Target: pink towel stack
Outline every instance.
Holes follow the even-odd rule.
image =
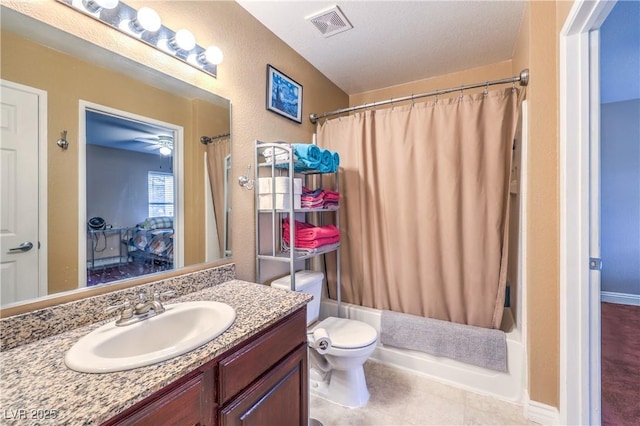
[[[320,189],[312,190],[306,187],[303,187],[301,197],[301,208],[322,208],[324,201],[324,190]]]
[[[334,225],[316,226],[305,222],[295,221],[295,247],[306,248],[317,248],[324,245],[336,243],[340,241],[340,236],[338,228]],[[290,246],[290,223],[288,218],[283,220],[283,237],[286,244]]]
[[[320,188],[313,190],[306,187],[302,187],[301,204],[302,208],[313,208],[336,209],[339,204],[339,194],[337,191],[327,190]]]
[[[334,209],[338,207],[339,203],[339,198],[340,200],[339,193],[336,191],[328,190],[324,190],[324,199],[323,208],[328,209]]]

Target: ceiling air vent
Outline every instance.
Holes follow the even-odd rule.
[[[332,7],[324,10],[311,16],[306,17],[307,20],[311,21],[324,36],[325,37],[329,37],[353,28],[353,27],[342,12],[336,5]]]

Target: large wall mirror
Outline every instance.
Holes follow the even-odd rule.
[[[2,246],[2,289],[0,307],[5,308],[37,299],[98,286],[108,286],[144,276],[161,279],[163,273],[231,257],[231,228],[228,177],[231,161],[231,106],[228,100],[157,72],[131,72],[136,66],[129,61],[2,6],[1,67],[3,108],[2,115],[2,166],[10,165],[24,139],[11,145],[4,131],[14,125],[30,129],[31,144],[36,147],[35,157],[25,164],[16,164],[11,180],[3,177],[1,242]],[[18,208],[18,204],[24,202],[22,182],[31,182],[37,198],[34,204]],[[30,121],[13,120],[13,114],[18,118],[30,108],[32,112]],[[59,139],[69,143],[66,149],[56,143]],[[5,104],[5,98],[16,104]]]

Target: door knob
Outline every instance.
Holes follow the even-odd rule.
[[[16,247],[9,249],[10,254],[11,253],[20,252],[26,252],[32,249],[34,245],[30,242],[23,242],[17,247]]]

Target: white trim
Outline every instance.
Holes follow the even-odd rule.
[[[175,233],[177,233],[177,237],[174,241],[174,269],[176,269],[184,267],[185,239],[184,214],[185,208],[184,162],[184,127],[178,126],[156,120],[151,120],[144,118],[149,122],[157,124],[173,129],[175,133],[174,147],[173,152],[173,172],[177,182],[173,181],[177,192],[177,209],[174,213],[174,221]]]
[[[38,262],[38,297],[48,296],[48,177],[48,111],[47,113],[48,103],[47,92],[43,90],[6,80],[0,79],[1,84],[6,87],[22,91],[36,95],[38,98],[38,241],[39,245]]]
[[[89,109],[138,121],[149,123],[169,129],[174,132],[173,168],[174,184],[177,194],[177,208],[174,212],[174,226],[175,230],[174,247],[174,269],[184,267],[184,169],[183,165],[184,137],[184,127],[143,116],[82,100],[79,100],[78,167],[78,258],[78,288],[86,287],[86,269],[87,265],[86,228],[87,219],[86,210],[86,111]]]
[[[85,102],[81,100],[79,101],[78,134],[78,288],[85,288],[87,285],[87,236],[86,193],[86,110],[87,106]]]
[[[619,304],[635,306],[640,306],[640,294],[635,294],[623,293],[615,292],[601,291],[600,295],[601,295],[600,299],[603,302]]]
[[[231,256],[230,244],[229,237],[229,217],[231,212],[230,209],[230,194],[229,190],[230,174],[232,172],[231,165],[231,154],[227,154],[225,158],[224,188],[224,215],[223,238],[224,243],[223,246],[223,253],[220,253],[220,256],[226,258]]]
[[[592,337],[590,333],[591,305],[594,295],[594,289],[590,287],[588,262],[590,233],[589,224],[589,151],[590,119],[589,32],[598,28],[615,3],[604,1],[589,1],[577,0],[574,4],[560,34],[560,112],[560,312],[560,424],[600,424],[600,418],[593,415],[591,403],[590,371],[591,366],[590,351]]]
[[[38,175],[39,183],[39,207],[38,220],[39,234],[38,238],[39,246],[39,296],[44,296],[48,295],[48,103],[47,92],[43,90],[32,88],[32,90],[39,95],[38,120],[39,146],[38,165],[39,171]]]
[[[528,400],[528,394],[524,406],[524,416],[527,420],[544,425],[555,425],[559,424],[559,413],[557,408],[536,401]]]
[[[520,187],[519,191],[520,201],[520,206],[519,213],[520,217],[519,260],[518,296],[520,300],[518,302],[518,309],[516,321],[516,326],[520,328],[522,335],[522,343],[524,346],[524,365],[528,367],[528,329],[527,320],[528,316],[527,299],[528,286],[527,282],[528,260],[527,250],[528,244],[528,212],[527,208],[528,192],[528,168],[529,150],[528,101],[524,100],[521,105],[521,150],[520,173]],[[529,383],[529,368],[524,368],[524,389],[528,389]]]
[[[589,258],[601,258],[600,213],[601,198],[600,179],[600,71],[599,63],[600,59],[599,30],[592,30],[589,34],[589,101],[590,105],[589,136],[589,185]],[[600,424],[602,416],[601,411],[601,305],[600,297],[601,283],[601,271],[597,269],[589,270],[589,296],[590,304],[588,317],[589,321],[589,397],[590,417],[593,425]]]
[[[586,113],[588,126],[588,109],[578,100],[585,99],[584,92],[588,103],[588,87],[580,77],[580,67],[585,65],[580,50],[585,41],[579,39],[583,36],[579,34],[570,37],[561,35],[560,84],[560,271],[560,422],[564,424],[589,424],[588,399],[584,399],[588,392],[588,382],[583,375],[588,371],[588,317],[589,313],[588,288],[588,264],[589,252],[588,247],[589,237],[588,220],[582,212],[588,212],[588,170],[588,144],[583,141],[589,136],[580,117]]]

